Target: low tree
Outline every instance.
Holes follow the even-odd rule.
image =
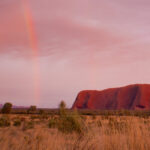
[[[37,107],[33,105],[31,106],[30,107],[27,111],[28,113],[32,113],[36,112],[37,108]]]
[[[61,109],[65,109],[66,107],[66,103],[62,100],[59,105],[60,110]]]
[[[5,103],[2,109],[2,113],[7,114],[11,113],[12,108],[12,104],[8,102],[6,103]]]
[[[61,101],[59,105],[59,110],[60,116],[62,116],[66,115],[66,103],[63,101]]]
[[[63,101],[61,101],[59,105],[59,111],[60,115],[58,119],[56,120],[57,119],[50,120],[51,122],[50,121],[49,127],[57,127],[59,131],[67,133],[76,132],[80,134],[83,130],[82,131],[83,127],[83,124],[81,118],[76,110],[72,111],[74,112],[67,111],[66,107],[66,103]]]

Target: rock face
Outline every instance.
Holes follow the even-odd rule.
[[[142,109],[150,109],[150,84],[137,84],[135,85],[130,85],[125,87],[108,89],[102,91],[90,90],[81,91],[78,95],[72,107],[74,110],[74,108],[81,109],[93,109],[110,110],[129,109],[129,110]]]

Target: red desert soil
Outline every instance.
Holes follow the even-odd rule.
[[[103,109],[101,110],[110,109],[108,110],[128,109],[132,110],[137,109],[150,109],[150,84],[134,84],[136,85],[131,85],[124,87],[108,89],[102,91],[90,90],[81,91],[78,95],[72,107],[73,109],[77,108],[78,109]]]

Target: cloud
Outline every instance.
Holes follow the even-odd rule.
[[[38,43],[38,49],[40,56],[63,52],[66,51],[82,51],[88,48],[88,50],[105,50],[105,48],[111,45],[115,45],[124,42],[127,38],[122,35],[114,32],[109,28],[102,25],[100,20],[92,19],[87,17],[88,10],[88,6],[90,11],[93,11],[93,4],[91,8],[86,2],[82,3],[78,1],[72,1],[67,3],[65,2],[68,6],[64,5],[60,6],[60,1],[46,1],[46,0],[41,3],[41,1],[31,1],[29,5],[31,9],[32,15]],[[2,21],[0,25],[0,36],[1,34],[0,44],[1,54],[20,54],[20,56],[31,54],[32,49],[30,43],[30,38],[28,34],[28,31],[24,17],[24,13],[22,9],[23,8],[21,3],[16,3],[8,5],[5,9],[1,13],[0,17]],[[81,14],[82,12],[81,6],[85,6],[85,10],[83,12],[84,16],[80,17],[78,11],[80,8]],[[66,12],[66,7],[74,8],[73,11],[70,9]],[[38,9],[40,5],[44,6]]]
[[[90,52],[90,50],[104,51],[111,47],[111,51],[115,51],[116,46],[124,44],[124,45],[130,41],[131,42],[140,37],[142,33],[143,37],[146,33],[145,28],[149,29],[149,26],[143,23],[139,24],[139,20],[144,20],[143,17],[150,17],[145,13],[148,10],[142,11],[138,11],[143,7],[147,8],[148,1],[145,0],[140,6],[141,2],[142,1],[138,1],[135,6],[130,6],[130,4],[135,4],[135,0],[123,2],[119,1],[112,2],[104,1],[99,1],[95,0],[89,2],[76,0],[67,1],[53,0],[49,1],[47,0],[41,1],[37,0],[28,1],[30,7],[35,29],[38,42],[38,48],[41,55],[49,55],[60,52],[65,51],[74,51],[78,50],[81,51],[88,48]],[[31,53],[31,47],[29,39],[28,31],[24,17],[23,6],[22,8],[23,3],[19,2],[16,0],[11,0],[10,2],[2,1],[1,3],[6,6],[5,9],[1,10],[1,13],[0,17],[2,21],[0,25],[0,45],[1,53],[12,53],[14,50],[16,54],[20,53],[20,55],[24,54],[26,55]],[[137,19],[135,13],[141,13]]]
[[[149,30],[149,26],[143,18],[149,17],[147,10],[141,10],[141,8],[148,8],[148,1],[146,0],[144,2],[138,1],[135,6],[135,0],[123,2],[118,0],[110,2],[101,0],[102,1],[94,0],[89,2],[76,0],[67,1],[53,0],[46,0],[42,1],[38,0],[30,0],[28,4],[33,22],[36,36],[38,56],[52,56],[51,59],[55,58],[58,62],[59,59],[64,60],[66,59],[74,64],[82,62],[84,64],[89,63],[90,57],[92,54],[93,60],[99,64],[111,64],[112,58],[116,58],[114,62],[115,64],[119,62],[128,62],[132,61],[132,57],[144,60],[146,56],[149,56],[149,39],[150,35]],[[0,55],[6,55],[25,58],[31,58],[33,54],[32,51],[31,40],[24,16],[23,3],[16,0],[9,1],[1,1],[1,5],[6,6],[5,9],[1,10],[0,17],[2,21],[0,25]],[[124,56],[119,56],[122,52],[124,52]],[[81,61],[76,61],[79,57]],[[136,13],[140,14],[137,18]],[[108,52],[107,57],[104,55]],[[107,59],[102,59],[106,57]]]

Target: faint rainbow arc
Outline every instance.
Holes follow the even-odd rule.
[[[35,104],[39,104],[40,100],[40,75],[39,64],[38,57],[39,53],[38,48],[38,44],[36,35],[35,28],[33,21],[32,14],[30,9],[28,0],[23,0],[22,3],[23,1],[22,5],[23,3],[23,9],[25,21],[28,34],[28,36],[30,47],[32,51],[32,55],[33,69],[33,78],[34,94],[33,92],[34,98],[34,102]]]

